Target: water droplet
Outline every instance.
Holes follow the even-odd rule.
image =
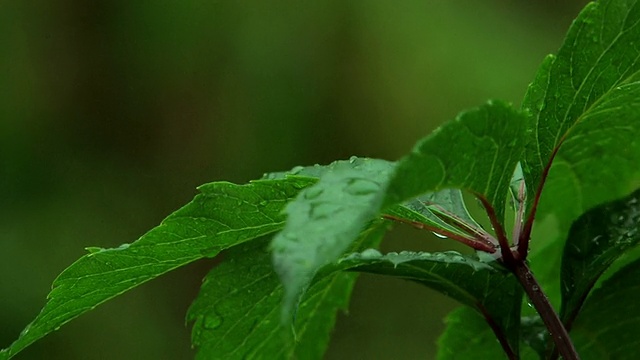
[[[447,236],[445,236],[436,232],[431,232],[437,237],[443,239],[447,239]]]
[[[370,180],[353,178],[348,181],[348,184],[344,191],[352,195],[358,196],[367,195],[378,192],[380,188],[378,184]]]
[[[218,315],[215,311],[212,311],[205,315],[202,324],[205,329],[214,330],[221,326],[222,322],[222,317]]]
[[[310,207],[309,213],[309,217],[316,220],[321,219],[328,218],[332,215],[336,213],[336,206],[331,204],[325,203],[312,203]]]
[[[220,251],[220,248],[216,246],[217,247],[211,247],[201,250],[201,254],[205,257],[210,258],[212,258],[218,255]]]
[[[89,252],[90,254],[94,254],[102,251],[106,249],[99,247],[85,247],[85,250]]]
[[[349,159],[349,163],[354,164],[358,159],[358,157],[356,156],[351,156]]]
[[[534,284],[531,288],[533,292],[534,291],[536,292],[540,290],[539,286],[535,285]]]
[[[596,237],[592,239],[592,243],[596,245],[597,246],[601,245],[600,244],[600,240],[602,240],[602,235],[600,235],[596,236]]]
[[[306,190],[304,194],[304,198],[310,200],[318,198],[324,191],[324,189],[317,187],[314,186]]]
[[[366,259],[372,259],[381,257],[382,255],[377,249],[369,248],[371,249],[367,249],[361,252],[361,258]]]
[[[294,175],[298,174],[304,170],[304,167],[302,166],[297,166],[292,169],[291,169],[290,173]]]

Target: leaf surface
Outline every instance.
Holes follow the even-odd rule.
[[[317,184],[304,190],[285,208],[288,216],[286,225],[282,232],[276,235],[272,243],[274,265],[285,287],[285,293],[283,311],[283,322],[288,320],[301,292],[309,283],[319,268],[335,260],[346,251],[362,230],[378,213],[381,201],[380,195],[392,168],[392,164],[383,160],[367,159],[359,164],[339,163],[324,173]]]
[[[640,4],[635,0],[604,0],[588,4],[573,23],[557,56],[549,56],[542,65],[523,102],[523,109],[531,114],[529,121],[530,136],[527,141],[526,159],[523,168],[531,200],[545,178],[544,172],[556,154],[545,189],[554,188],[545,199],[554,203],[540,209],[536,216],[541,217],[550,212],[560,212],[553,206],[565,201],[573,203],[562,216],[570,222],[595,205],[622,197],[636,187],[639,176],[637,164],[640,160],[640,127],[636,125],[640,117],[640,45],[637,40],[640,36]]]
[[[390,253],[383,255],[372,248],[359,253],[354,253],[340,260],[338,264],[329,268],[371,273],[391,276],[420,283],[438,291],[474,309],[491,323],[497,333],[510,344],[514,352],[518,352],[518,331],[520,323],[520,310],[522,298],[522,291],[515,277],[500,266],[488,264],[455,252],[433,253],[413,252]],[[494,341],[497,335],[493,335]]]
[[[575,321],[571,336],[579,353],[584,360],[594,359],[636,359],[640,350],[640,308],[637,303],[640,290],[640,260],[636,260],[619,271],[601,284],[587,300],[582,310]]]
[[[562,282],[562,300],[561,317],[564,322],[570,326],[591,289],[599,278],[612,263],[640,242],[640,189],[625,198],[599,206],[589,211],[579,218],[573,225],[563,253],[561,278]]]
[[[145,282],[172,270],[204,257],[213,257],[224,249],[275,231],[283,227],[285,219],[281,212],[285,204],[314,180],[309,178],[292,178],[283,180],[258,181],[245,185],[239,185],[223,182],[207,184],[200,187],[200,193],[194,200],[165,219],[161,224],[144,235],[134,243],[111,249],[90,248],[91,253],[84,256],[64,270],[54,282],[46,304],[36,319],[23,330],[19,338],[8,348],[0,352],[0,359],[8,359],[30,344],[58,328],[65,323],[110,299]]]
[[[462,113],[453,121],[445,124],[417,144],[411,154],[399,161],[387,191],[385,205],[393,205],[428,192],[437,192],[446,188],[466,189],[478,195],[485,197],[495,210],[500,223],[504,224],[505,199],[517,164],[521,159],[524,143],[525,117],[503,102],[492,101],[482,106]],[[455,152],[451,147],[455,143]]]
[[[352,288],[357,274],[344,272],[330,272],[315,280],[300,302],[295,323],[296,342],[287,338],[287,333],[280,325],[280,315],[283,287],[273,268],[265,239],[259,239],[230,249],[225,255],[228,260],[211,270],[205,279],[200,292],[187,314],[188,321],[194,321],[192,336],[194,346],[198,348],[197,359],[288,359],[297,357],[304,359],[320,359],[325,351],[335,322],[337,311],[346,309]],[[360,237],[352,246],[359,247],[377,246],[386,230],[387,224],[379,221]]]
[[[437,192],[447,188],[464,188],[486,198],[495,209],[499,219],[503,221],[505,199],[516,166],[522,154],[522,141],[524,137],[524,117],[509,106],[500,102],[491,102],[480,107],[463,113],[454,121],[446,124],[418,143],[413,152],[392,168],[388,162],[370,159],[359,166],[335,168],[325,173],[317,184],[303,191],[287,208],[288,219],[285,229],[275,237],[273,243],[275,267],[285,286],[286,291],[283,315],[285,322],[299,295],[319,268],[338,259],[369,221],[386,209],[426,193]],[[456,151],[449,151],[452,143],[456,144]]]

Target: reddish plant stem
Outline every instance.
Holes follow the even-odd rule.
[[[515,274],[540,316],[556,346],[556,348],[562,357],[566,360],[579,360],[579,356],[570,338],[566,329],[555,311],[530,270],[524,261],[517,261],[510,270]]]
[[[506,335],[497,323],[493,319],[487,311],[485,307],[480,304],[477,304],[477,307],[482,314],[485,320],[490,327],[492,329],[509,360],[516,360],[520,357],[514,352],[509,343],[507,339]]]
[[[494,253],[496,250],[491,243],[490,243],[485,239],[468,238],[444,229],[435,227],[419,222],[396,217],[388,214],[383,214],[382,217],[386,219],[411,225],[417,228],[431,231],[462,243],[475,249],[490,253]]]
[[[479,194],[475,194],[482,204],[495,231],[500,247],[502,258],[505,263],[514,263],[515,261],[513,254],[510,248],[508,240],[505,232],[498,218],[492,205],[488,201],[485,197]]]
[[[528,252],[531,233],[539,201],[553,161],[559,149],[560,145],[564,140],[564,136],[559,142],[552,152],[548,162],[543,170],[540,180],[533,199],[532,206],[524,226],[523,230],[520,234],[520,238],[518,240],[517,249],[519,254],[522,259],[526,259]]]
[[[500,245],[502,256],[502,261],[505,265],[516,277],[532,302],[537,311],[550,334],[559,352],[565,360],[579,360],[579,357],[565,327],[538,283],[533,274],[528,267],[525,260],[526,256],[526,252],[521,254],[517,250],[515,253],[510,249],[506,234],[498,218],[492,205],[482,196],[476,195],[483,205],[494,228]]]

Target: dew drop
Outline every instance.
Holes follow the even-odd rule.
[[[204,316],[203,323],[202,323],[204,328],[210,330],[214,330],[221,326],[222,322],[222,317],[213,311],[212,311],[208,314]]]
[[[533,303],[527,302],[527,306],[530,308],[534,308],[532,304]]]
[[[437,237],[443,239],[447,239],[447,236],[440,234],[436,232],[431,232]]]
[[[318,198],[324,191],[324,189],[317,187],[312,187],[305,191],[304,196],[305,199],[310,200]]]
[[[94,254],[102,251],[106,249],[99,247],[85,247],[85,250],[89,252],[89,254]]]
[[[358,159],[358,157],[356,156],[351,156],[349,159],[349,163],[354,164]]]
[[[367,195],[375,193],[380,189],[379,185],[372,181],[364,179],[349,179],[348,185],[345,189],[345,193],[346,192],[352,195],[358,196]]]
[[[371,248],[363,251],[362,251],[360,255],[362,259],[372,259],[381,257],[383,255],[376,249]]]
[[[310,208],[309,215],[310,218],[318,220],[319,219],[329,218],[332,214],[336,213],[336,208],[334,205],[326,203],[313,203]]]
[[[302,166],[297,166],[293,168],[293,169],[289,172],[294,175],[298,174],[304,170],[304,167]]]

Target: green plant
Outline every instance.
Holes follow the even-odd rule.
[[[355,157],[325,166],[298,167],[288,172],[269,174],[244,186],[221,182],[200,186],[201,194],[135,242],[112,249],[93,248],[58,277],[44,309],[11,346],[0,353],[0,359],[8,359],[33,342],[94,307],[146,281],[191,262],[226,251],[226,261],[211,270],[187,316],[194,323],[193,340],[199,358],[321,358],[338,310],[346,307],[357,273],[366,272],[403,278],[429,286],[467,305],[448,316],[448,327],[440,342],[439,358],[497,358],[502,352],[509,358],[578,358],[633,358],[640,347],[636,334],[640,327],[640,314],[634,303],[640,272],[640,261],[633,250],[640,238],[637,231],[640,209],[638,188],[640,151],[637,122],[640,115],[640,4],[630,0],[610,0],[589,4],[573,24],[557,56],[547,56],[527,92],[520,111],[497,100],[463,113],[418,143],[413,152],[396,162]],[[376,249],[388,228],[402,222],[461,242],[478,251],[474,254],[406,252],[382,254]],[[468,213],[464,199],[476,198],[486,211],[492,230],[486,230]],[[558,235],[543,237],[533,226],[553,226]],[[558,315],[551,304],[560,305]]]

